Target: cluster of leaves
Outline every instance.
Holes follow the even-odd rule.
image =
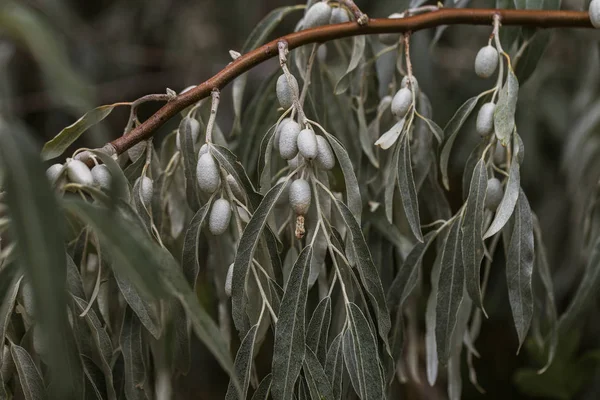
[[[416,380],[422,367],[431,386],[436,383],[439,372],[446,372],[449,398],[460,399],[462,384],[460,368],[464,346],[472,383],[478,385],[473,363],[492,263],[502,239],[510,304],[520,347],[532,327],[542,369],[550,372],[560,329],[568,330],[594,299],[599,253],[595,212],[589,212],[586,236],[593,245],[584,282],[566,314],[558,320],[550,272],[538,221],[520,184],[520,166],[525,153],[515,120],[521,63],[514,68],[502,47],[515,50],[517,60],[530,50],[530,32],[519,32],[510,39],[496,26],[494,32],[501,65],[496,86],[466,101],[442,129],[434,121],[428,95],[412,86],[413,100],[409,113],[397,122],[388,107],[404,75],[411,77],[409,39],[384,47],[376,37],[360,36],[328,43],[326,56],[314,45],[291,52],[286,68],[304,81],[302,101],[288,110],[278,110],[275,82],[281,71],[275,71],[244,110],[245,75],[234,82],[235,123],[229,135],[209,122],[211,104],[204,100],[182,112],[182,117],[196,118],[205,134],[195,138],[187,129],[174,130],[156,148],[150,139],[116,158],[102,150],[88,150],[88,160],[106,165],[112,178],[109,190],[59,179],[50,185],[37,155],[17,126],[2,125],[0,135],[0,233],[3,239],[0,250],[0,320],[2,381],[0,399],[23,393],[25,397],[136,399],[169,397],[172,377],[189,372],[191,333],[200,338],[231,378],[226,398],[284,399],[391,398],[398,394],[405,370]],[[288,114],[301,112],[332,147],[337,163],[332,171],[319,170],[309,159],[288,163],[273,155],[274,140],[279,122]],[[463,204],[453,212],[443,188],[450,189],[448,168],[454,144],[478,104],[496,101],[493,134],[482,137],[465,164],[462,184]],[[116,105],[95,108],[44,146],[44,158],[60,156],[83,132],[106,117]],[[205,141],[225,178],[231,176],[240,194],[226,178],[219,192],[211,196],[201,192],[197,184],[198,149]],[[286,195],[291,181],[304,176],[311,182],[312,205],[306,217],[306,236],[299,239]],[[209,211],[218,193],[233,204],[233,222],[225,234],[214,237],[207,229]],[[256,48],[295,7],[278,8],[266,17],[249,38],[242,52]],[[501,178],[504,193],[498,208],[485,209],[488,178]],[[380,69],[381,55],[397,53],[392,68]],[[152,180],[152,200],[146,201],[143,180]],[[272,366],[270,372],[259,376],[258,359]],[[386,151],[373,145],[382,136],[387,135]],[[423,341],[426,355],[423,363],[416,354]],[[426,303],[424,315],[416,315],[420,302]],[[218,309],[217,324],[209,313],[212,308]],[[576,152],[584,139],[572,146]]]

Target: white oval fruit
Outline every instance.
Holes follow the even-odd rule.
[[[306,180],[302,179],[298,179],[293,181],[289,188],[289,201],[292,208],[297,215],[305,215],[310,207],[311,201],[311,189],[309,184]]]
[[[378,37],[380,42],[383,44],[390,46],[398,43],[399,40],[401,35],[400,34],[392,33],[387,33],[385,34],[380,34]],[[390,15],[387,17],[391,19],[396,19],[403,18],[403,14],[399,13],[394,13]]]
[[[230,264],[227,272],[225,284],[225,292],[228,297],[231,297],[232,293],[232,285],[233,273],[234,263],[233,263],[231,264]]]
[[[181,141],[183,137],[185,130],[189,130],[191,132],[192,142],[196,144],[200,131],[200,126],[199,122],[195,119],[189,117],[185,117],[181,122],[179,128],[177,132],[176,141],[177,150],[181,150]]]
[[[484,204],[487,209],[492,211],[496,210],[500,203],[503,197],[503,190],[501,182],[496,178],[492,178],[488,180],[487,185],[486,193],[485,204]]]
[[[308,128],[302,130],[299,134],[297,140],[297,144],[299,153],[304,157],[309,160],[314,159],[317,155],[317,141],[316,136],[313,130]]]
[[[496,165],[501,165],[505,163],[506,163],[506,148],[499,142],[497,142],[495,148],[493,156],[493,160]]]
[[[153,180],[145,175],[144,177],[140,178],[142,182],[139,182],[140,188],[140,193],[143,204],[147,206],[147,207],[151,204],[153,195]]]
[[[231,190],[233,195],[240,200],[243,200],[244,196],[240,186],[234,177],[230,174],[228,174],[226,178],[227,183],[229,186]]]
[[[394,115],[398,118],[402,118],[406,115],[412,104],[413,99],[413,95],[411,90],[407,88],[401,88],[396,94],[393,98],[391,105],[391,110]]]
[[[215,201],[212,206],[209,218],[209,230],[213,235],[217,236],[223,234],[228,228],[232,213],[230,204],[228,200],[221,198]]]
[[[202,145],[199,150],[198,157],[199,158],[203,155],[207,153],[208,153],[208,146],[206,143]]]
[[[476,123],[476,129],[477,133],[481,136],[486,136],[490,134],[494,131],[494,118],[495,104],[491,102],[484,104],[480,109],[477,116]]]
[[[81,161],[85,163],[92,160],[93,159],[93,155],[90,151],[86,150],[81,152],[80,152],[75,155],[74,155],[73,159]]]
[[[326,61],[328,50],[327,52],[327,48],[325,44],[323,44],[319,46],[317,50],[317,57],[320,62],[323,63]]]
[[[332,9],[331,14],[330,20],[330,24],[336,24],[343,23],[351,21],[350,20],[349,16],[346,10],[342,7],[337,7]]]
[[[279,124],[276,128],[275,134],[273,140],[273,147],[277,150],[279,150],[280,132],[284,129],[285,125],[289,123],[290,122],[295,122],[293,119],[288,117],[289,118],[285,118],[279,122]]]
[[[55,183],[57,181],[61,174],[63,170],[63,165],[59,163],[50,166],[46,171],[46,175],[48,179],[51,183]]]
[[[592,24],[595,28],[600,28],[600,1],[598,0],[592,0],[589,6],[589,14],[590,20]]]
[[[198,185],[203,192],[210,193],[214,193],[219,188],[221,181],[219,170],[219,167],[213,157],[210,153],[204,153],[198,160],[196,172]]]
[[[415,76],[411,76],[410,81],[410,88],[409,85],[409,79],[408,75],[402,79],[401,84],[401,88],[405,88],[407,87],[410,89],[414,90],[415,94],[419,94],[419,85],[417,80]]]
[[[111,176],[110,172],[107,166],[103,164],[97,165],[92,168],[91,172],[93,177],[94,183],[96,185],[103,189],[107,190],[110,188]]]
[[[475,60],[475,71],[478,76],[484,78],[489,78],[495,71],[499,60],[499,56],[497,51],[492,45],[487,45],[479,50]]]
[[[276,92],[278,100],[282,108],[286,109],[290,108],[293,104],[294,94],[297,96],[299,92],[299,87],[296,78],[291,74],[289,83],[286,74],[282,74],[278,79],[276,85]]]
[[[82,185],[89,186],[93,185],[93,178],[91,172],[89,168],[86,164],[81,161],[72,159],[67,164],[67,175],[70,181]]]
[[[322,169],[326,170],[330,170],[334,168],[336,160],[331,147],[328,141],[321,135],[316,136],[317,144],[317,155],[314,161],[317,166]]]
[[[304,17],[303,29],[308,29],[328,24],[332,15],[332,10],[330,6],[326,3],[320,1],[315,4],[309,8]]]
[[[280,155],[283,159],[287,160],[291,160],[297,155],[298,151],[297,141],[300,130],[300,125],[294,121],[290,121],[284,125],[280,131],[279,140],[279,149]]]

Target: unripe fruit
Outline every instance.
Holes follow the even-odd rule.
[[[480,49],[476,57],[475,64],[475,71],[478,76],[484,78],[489,78],[495,71],[499,60],[499,56],[497,51],[492,45],[488,45]]]
[[[90,151],[86,150],[81,152],[80,152],[75,155],[74,155],[73,159],[81,161],[85,163],[93,159],[92,154]]]
[[[143,154],[146,148],[146,141],[143,141],[138,143],[132,147],[127,151],[127,153],[131,161],[134,162],[138,160]]]
[[[181,140],[183,139],[182,135],[184,134],[184,129],[190,129],[193,143],[197,141],[200,131],[200,126],[199,122],[195,119],[189,117],[185,117],[180,124],[179,130],[177,131],[176,140],[176,145],[178,150],[181,150]]]
[[[204,153],[198,160],[196,172],[197,174],[198,187],[204,192],[209,193],[214,193],[219,187],[221,183],[221,180],[219,172],[219,168],[216,162],[210,153]]]
[[[233,195],[240,200],[243,200],[244,196],[243,197],[243,192],[235,178],[230,174],[228,174],[226,178],[227,183],[229,186],[231,190]]]
[[[286,160],[289,160],[295,157],[298,152],[297,140],[301,129],[299,124],[294,121],[290,121],[284,125],[280,131],[279,140],[279,151],[282,158]]]
[[[46,171],[46,175],[48,179],[52,184],[55,183],[60,176],[62,171],[63,171],[63,165],[59,163],[50,166]]]
[[[409,89],[412,89],[417,95],[419,92],[419,85],[417,80],[414,75],[412,75],[410,81],[411,85],[410,85]],[[402,79],[401,84],[401,88],[405,88],[409,86],[409,79],[408,75]]]
[[[488,180],[487,185],[486,193],[485,204],[484,204],[487,209],[492,211],[496,210],[500,203],[503,197],[503,190],[501,182],[496,178],[492,178]]]
[[[495,148],[493,158],[494,163],[497,165],[501,165],[505,163],[506,161],[506,148],[499,142],[497,142]]]
[[[91,171],[95,185],[99,186],[102,189],[108,190],[110,187],[111,177],[110,172],[107,166],[103,164],[97,165],[93,167]]]
[[[302,179],[298,179],[293,181],[289,189],[289,201],[292,208],[297,215],[305,215],[310,207],[311,201],[311,189],[309,184],[306,180]]]
[[[412,105],[413,97],[411,90],[407,88],[402,88],[397,92],[392,101],[391,106],[391,110],[394,115],[399,118],[403,118],[407,113],[411,106]]]
[[[316,136],[317,144],[317,155],[314,161],[317,166],[318,167],[325,170],[331,170],[335,165],[335,157],[331,147],[327,140],[321,135]]]
[[[153,183],[152,179],[144,175],[141,179],[141,182],[139,182],[140,188],[140,193],[143,204],[147,206],[147,207],[151,204],[153,195]]]
[[[313,130],[308,128],[302,130],[299,134],[297,139],[297,143],[298,149],[301,155],[307,159],[310,160],[314,159],[317,155],[317,141],[316,136]]]
[[[384,34],[380,34],[378,37],[380,42],[383,44],[390,46],[395,44],[398,43],[398,42],[400,38],[400,34],[391,33],[388,33]],[[387,17],[391,19],[396,19],[403,18],[403,14],[399,13],[394,13],[390,15]]]
[[[290,75],[290,82],[288,83],[287,75],[283,74],[278,78],[276,85],[276,92],[278,100],[282,108],[286,109],[290,108],[293,104],[294,94],[298,95],[299,91],[298,83],[296,79],[293,75]]]
[[[70,181],[82,185],[89,186],[93,185],[93,178],[91,172],[89,168],[86,164],[81,161],[72,159],[67,164],[67,175]]]
[[[491,102],[489,103],[485,103],[480,109],[477,116],[476,125],[476,129],[477,133],[481,136],[486,136],[490,134],[494,131],[494,118],[495,104]]]
[[[317,57],[320,62],[323,63],[326,61],[327,55],[327,48],[325,44],[323,44],[319,46],[317,50]]]
[[[199,158],[203,155],[207,153],[208,153],[208,146],[206,143],[202,145],[199,150],[198,157]]]
[[[331,12],[330,24],[336,24],[343,23],[351,21],[350,20],[349,16],[345,9],[341,7],[336,7],[338,8],[333,8]]]
[[[332,15],[332,9],[327,3],[323,2],[318,2],[310,7],[306,13],[304,17],[303,28],[308,29],[328,24]]]
[[[233,271],[234,265],[232,262],[229,267],[227,273],[225,284],[225,292],[228,297],[231,297],[232,293],[232,285]]]
[[[589,14],[590,20],[592,24],[595,28],[600,28],[600,1],[598,0],[592,0],[589,6]]]
[[[213,235],[217,236],[223,234],[228,228],[232,213],[230,204],[228,200],[221,198],[213,203],[209,218],[209,230]]]
[[[288,117],[281,120],[279,124],[276,128],[275,134],[273,140],[273,147],[277,150],[279,150],[280,133],[284,128],[284,126],[290,122],[295,122],[293,119]]]

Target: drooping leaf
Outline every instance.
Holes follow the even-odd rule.
[[[256,334],[258,329],[258,325],[254,325],[248,332],[244,338],[238,350],[234,364],[238,380],[242,386],[242,397],[239,397],[235,387],[231,382],[229,385],[225,398],[226,400],[245,399],[250,381],[251,369],[253,364],[252,362],[254,354],[254,349],[256,338]]]
[[[430,386],[434,385],[437,378],[439,361],[436,340],[436,322],[437,318],[436,313],[437,303],[439,288],[439,279],[441,270],[442,254],[438,254],[433,266],[431,274],[431,290],[427,302],[425,318],[425,324],[426,328],[425,337],[426,363],[427,380]]]
[[[320,363],[324,365],[327,354],[327,348],[328,336],[331,319],[331,300],[329,295],[321,300],[314,311],[308,326],[306,337],[306,344],[316,355]]]
[[[43,400],[48,398],[42,377],[37,367],[28,352],[22,347],[11,343],[10,348],[11,354],[14,361],[23,393],[26,400]]]
[[[267,400],[270,392],[272,381],[272,375],[270,372],[269,374],[265,376],[254,393],[252,397],[252,400]]]
[[[188,117],[184,117],[179,124],[177,136],[179,135],[181,156],[183,159],[183,167],[185,179],[186,196],[188,204],[191,210],[195,213],[200,207],[198,192],[198,188],[196,172],[198,159],[197,154],[194,147],[193,126],[192,118]]]
[[[145,297],[137,292],[135,285],[124,277],[120,276],[119,272],[115,271],[114,276],[121,293],[133,311],[137,316],[145,328],[157,339],[161,336],[161,331],[160,320],[156,303],[152,301],[152,298]]]
[[[513,157],[509,172],[509,176],[500,205],[498,207],[494,219],[482,239],[486,239],[492,236],[501,230],[509,220],[512,215],[519,196],[520,186],[520,169],[519,164],[515,158]]]
[[[487,187],[487,170],[484,159],[480,159],[477,163],[473,171],[467,203],[462,229],[462,255],[464,264],[466,280],[466,288],[470,297],[477,306],[483,309],[480,281],[480,269],[481,263],[484,253],[484,243],[482,237],[483,233],[484,213],[484,206]]]
[[[182,256],[182,265],[184,276],[192,288],[196,288],[196,281],[200,268],[200,264],[198,248],[202,226],[208,215],[210,210],[210,206],[211,202],[209,200],[203,207],[198,210],[192,219],[186,231],[183,247]]]
[[[110,114],[116,105],[105,105],[96,108],[88,112],[75,122],[62,130],[59,134],[45,144],[41,154],[43,160],[48,160],[62,155],[67,148],[72,144],[87,130],[94,125],[100,122]]]
[[[84,373],[86,378],[86,398],[90,398],[93,397],[98,400],[104,400],[105,396],[104,388],[106,387],[105,376],[100,368],[88,357],[84,355],[81,355]]]
[[[251,206],[251,210],[255,210],[261,202],[262,198],[256,191],[254,186],[250,180],[244,168],[235,155],[228,149],[222,146],[216,145],[211,146],[211,153],[224,169],[235,178],[236,182],[240,183],[242,189],[248,197]]]
[[[461,223],[460,218],[452,224],[444,245],[441,256],[441,266],[438,284],[437,302],[436,309],[436,323],[435,332],[437,351],[440,362],[445,366],[451,354],[451,337],[456,325],[458,312],[460,305],[463,300],[463,293],[465,282],[464,267],[461,248],[460,237],[460,227]]]
[[[146,386],[147,373],[144,358],[145,351],[142,336],[142,325],[131,309],[127,307],[125,313],[120,335],[119,341],[125,365],[125,372],[124,376],[125,384],[125,392],[127,400],[135,400],[148,399],[146,392]]]
[[[420,224],[419,209],[415,184],[412,169],[409,138],[407,137],[400,142],[400,153],[398,163],[398,182],[401,198],[409,225],[418,242],[423,242],[423,236],[421,230]]]
[[[325,371],[332,385],[333,393],[333,399],[340,399],[342,390],[344,366],[343,351],[343,333],[339,333],[333,340],[327,354],[327,358],[325,367]]]
[[[305,352],[305,357],[303,365],[304,376],[306,380],[310,395],[312,400],[333,399],[333,394],[330,382],[322,366],[314,352],[306,345]]]
[[[500,90],[497,103],[494,114],[494,124],[495,134],[497,138],[502,144],[506,146],[515,128],[515,116],[519,87],[519,82],[511,67],[509,69],[506,82],[503,88]]]
[[[525,195],[521,189],[513,218],[513,229],[508,249],[506,270],[510,304],[519,340],[519,349],[522,344],[530,327],[533,311],[532,279],[534,259],[534,241],[532,215],[529,204]]]
[[[352,74],[358,67],[363,58],[366,42],[366,36],[362,35],[352,37],[353,42],[353,46],[351,58],[348,66],[345,73],[339,80],[336,84],[335,89],[335,94],[338,95],[342,94],[346,92],[350,86]]]
[[[364,153],[375,168],[379,168],[379,162],[374,152],[374,148],[367,123],[365,110],[364,103],[359,102],[356,112],[357,117],[358,121],[359,131],[359,139]]]
[[[396,146],[393,150],[392,156],[389,159],[384,170],[384,177],[385,185],[384,194],[385,212],[387,220],[390,225],[393,225],[394,197],[395,191],[397,186],[398,170],[397,166],[399,165],[400,150],[400,146]]]
[[[272,395],[275,400],[286,400],[291,399],[295,384],[301,369],[304,358],[305,340],[305,310],[308,291],[308,279],[312,249],[310,245],[303,249],[291,272],[284,294],[281,305],[275,332],[275,338],[272,367],[273,378],[272,387]]]

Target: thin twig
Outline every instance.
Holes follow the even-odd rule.
[[[355,18],[357,23],[361,26],[366,26],[369,22],[369,18],[366,14],[361,11],[359,7],[355,4],[353,0],[339,0],[339,3],[343,5],[349,10],[351,11]]]
[[[212,140],[212,133],[215,122],[218,109],[220,100],[220,93],[219,89],[215,88],[211,92],[212,101],[211,106],[211,110],[209,118],[206,129],[206,142],[211,144]]]

